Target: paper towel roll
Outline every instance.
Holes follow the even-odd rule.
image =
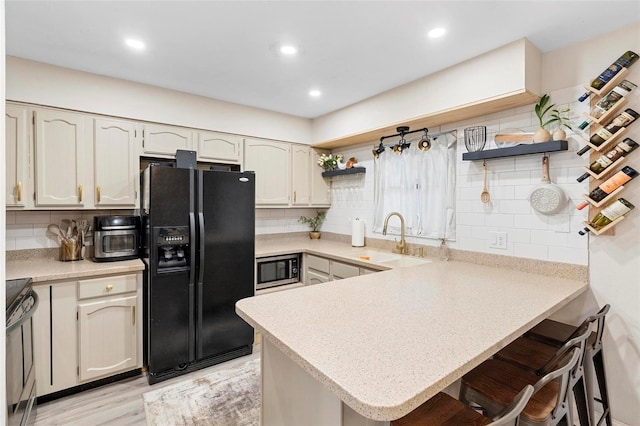
[[[364,221],[360,220],[359,218],[355,218],[352,222],[352,247],[360,247],[364,246],[364,236],[365,230]]]

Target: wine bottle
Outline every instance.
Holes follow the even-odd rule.
[[[632,210],[635,206],[623,198],[619,198],[619,199],[610,204],[602,210],[590,221],[589,225],[597,231]],[[578,232],[581,236],[591,231],[587,226],[582,230]]]
[[[634,169],[626,165],[625,167],[599,186],[589,193],[589,198],[596,202],[600,201],[619,187],[637,176],[638,172]]]
[[[590,112],[590,118],[586,120],[578,126],[581,130],[585,129],[591,121],[591,117],[597,119],[610,109],[621,99],[627,95],[637,87],[636,85],[626,80],[624,80],[613,89],[594,106]]]
[[[597,130],[590,138],[590,143],[595,146],[599,146],[607,140],[621,128],[627,126],[636,120],[640,115],[631,108],[626,109],[605,126]],[[590,147],[588,144],[576,153],[581,155],[589,151]]]
[[[638,144],[630,138],[626,138],[621,142],[617,144],[615,148],[600,157],[592,163],[590,164],[589,169],[593,172],[597,174],[601,173],[618,159],[625,156],[638,148]],[[585,173],[576,179],[579,183],[589,177],[589,173]]]
[[[622,68],[630,66],[638,60],[639,56],[638,54],[632,51],[627,51],[596,78],[591,83],[591,87],[598,90],[600,89],[616,75]],[[590,96],[591,92],[587,91],[578,99],[581,103]]]

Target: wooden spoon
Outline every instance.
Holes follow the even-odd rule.
[[[487,188],[487,174],[486,161],[483,165],[484,183],[483,190],[481,194],[481,201],[486,204],[490,201],[490,195]]]

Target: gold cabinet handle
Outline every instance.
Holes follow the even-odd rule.
[[[113,285],[107,285],[106,287],[106,291],[111,291],[113,289]]]
[[[297,199],[297,191],[294,191],[294,201],[293,199],[294,203],[295,203]]]
[[[135,306],[132,306],[132,325],[135,325]]]
[[[78,194],[79,202],[82,202],[82,194],[83,186],[81,183],[78,187]]]
[[[101,187],[99,186],[96,187],[97,195],[97,202],[99,203],[101,199]]]
[[[18,181],[17,184],[17,200],[20,201],[21,201],[22,185],[21,181]]]

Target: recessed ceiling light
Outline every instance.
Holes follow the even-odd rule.
[[[145,44],[141,41],[136,39],[127,39],[125,42],[128,46],[135,49],[140,50],[145,48]]]
[[[309,91],[309,95],[313,97],[319,97],[321,95],[321,91],[316,89],[313,89]]]
[[[281,54],[289,56],[297,54],[298,50],[295,46],[291,45],[283,45],[281,46],[280,47],[280,52]]]
[[[438,38],[444,35],[446,31],[444,28],[440,27],[432,29],[428,32],[428,36],[431,38]]]

